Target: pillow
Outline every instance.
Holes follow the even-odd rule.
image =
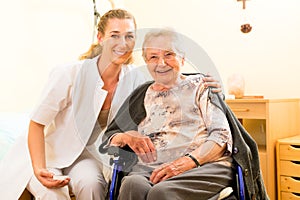
[[[0,161],[10,148],[16,139],[20,134],[24,134],[27,132],[29,120],[29,115],[26,113],[22,113],[4,112],[0,112]]]

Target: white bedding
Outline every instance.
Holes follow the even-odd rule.
[[[2,159],[5,154],[10,148],[16,139],[20,134],[25,134],[27,131],[29,120],[29,115],[26,113],[22,113],[4,112],[0,112],[0,160]]]

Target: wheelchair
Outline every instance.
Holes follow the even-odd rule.
[[[130,170],[137,161],[137,156],[133,153],[127,153],[132,150],[128,146],[123,149],[116,147],[111,146],[113,147],[109,147],[107,153],[111,156],[110,163],[113,167],[112,177],[108,193],[107,200],[117,200],[121,183],[123,177],[127,175]],[[228,187],[222,190],[223,196],[222,200],[245,200],[245,187],[242,169],[235,161],[234,163],[235,177],[233,177],[234,183],[232,187]]]

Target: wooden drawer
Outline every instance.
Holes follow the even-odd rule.
[[[282,175],[289,176],[300,177],[300,162],[298,161],[290,161],[280,160],[280,174]]]
[[[295,192],[300,194],[300,179],[299,177],[295,177],[281,176],[280,179],[281,187],[281,191],[291,192]]]
[[[289,160],[300,161],[300,145],[283,144],[282,143],[279,147],[279,156],[281,160]]]
[[[237,118],[256,119],[266,119],[266,104],[264,103],[247,103],[245,102],[241,103],[233,102],[235,103],[229,102],[227,102],[227,103],[231,109],[237,117]]]
[[[281,199],[284,200],[300,200],[300,194],[298,193],[299,194],[295,193],[283,192],[281,192]]]

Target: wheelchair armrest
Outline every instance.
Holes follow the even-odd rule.
[[[118,162],[117,160],[118,165],[122,166],[122,171],[126,172],[130,172],[133,166],[138,162],[138,158],[137,156],[132,150],[129,146],[122,147],[122,148],[115,146],[110,146],[107,151],[108,155],[111,155],[112,157],[110,161],[110,164],[116,163],[115,161],[114,163],[114,158],[118,157]]]
[[[120,147],[114,146],[110,146],[107,151],[108,156],[109,155],[113,155],[112,156],[116,157],[120,155]]]

